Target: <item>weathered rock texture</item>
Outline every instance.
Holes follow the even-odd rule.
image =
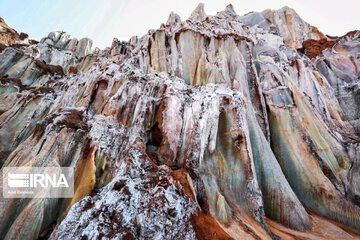
[[[10,27],[5,23],[4,19],[0,17],[0,52],[4,49],[9,46],[15,46],[19,47],[20,46],[24,46],[37,43],[37,41],[33,40],[29,40],[27,34],[21,32],[20,34],[15,30]]]
[[[75,196],[71,199],[0,199],[0,236],[5,239],[35,239],[39,237],[57,239],[329,239],[357,239],[360,228],[360,32],[356,31],[343,37],[329,38],[304,21],[290,7],[238,16],[231,5],[214,16],[207,16],[201,3],[185,22],[172,12],[167,23],[140,38],[134,37],[128,42],[114,41],[110,48],[91,53],[91,39],[77,40],[62,32],[52,32],[38,44],[19,48],[6,48],[0,55],[0,166],[71,166],[75,168]]]

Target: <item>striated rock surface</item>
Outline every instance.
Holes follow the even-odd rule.
[[[91,53],[92,44],[93,44],[91,39],[87,38],[83,38],[79,40],[75,39],[77,38],[72,38],[70,35],[65,32],[61,32],[57,31],[58,32],[53,32],[49,33],[49,35],[41,40],[40,43],[44,43],[48,45],[52,46],[60,50],[63,50],[73,52],[79,57],[83,57]],[[45,49],[41,49],[42,45],[41,45],[39,46],[40,54],[45,54]],[[52,51],[47,51],[50,52]]]
[[[5,48],[0,54],[0,166],[70,166],[75,168],[75,193],[72,199],[0,199],[0,237],[6,239],[277,239],[360,239],[360,31],[355,31],[342,37],[326,36],[300,18],[294,10],[287,7],[239,16],[231,5],[214,16],[207,16],[201,3],[186,21],[182,21],[177,14],[171,13],[168,21],[140,38],[134,36],[126,43],[115,38],[110,48],[91,51],[92,41],[86,38],[78,40],[63,32],[52,32],[35,45]]]

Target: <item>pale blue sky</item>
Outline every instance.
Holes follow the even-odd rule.
[[[142,36],[150,29],[158,28],[162,22],[166,22],[168,16],[171,11],[178,13],[182,19],[186,19],[199,2],[204,2],[206,13],[212,15],[224,9],[227,4],[232,3],[237,14],[244,14],[250,11],[261,11],[268,8],[278,9],[286,5],[295,9],[304,20],[317,27],[326,34],[333,35],[342,35],[351,30],[360,29],[360,0],[343,0],[339,1],[323,0],[238,0],[234,1],[224,0],[201,1],[185,0],[105,0],[101,1],[91,0],[0,0],[0,16],[4,18],[7,24],[20,32],[27,32],[32,39],[39,40],[51,31],[62,30],[77,38],[90,37],[96,46],[103,48],[110,45],[114,36],[122,40],[127,40],[134,35]]]

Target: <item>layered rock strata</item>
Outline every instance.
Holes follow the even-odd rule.
[[[301,238],[356,239],[360,230],[360,84],[360,31],[336,39],[326,36],[300,18],[295,11],[287,7],[239,16],[230,5],[214,16],[207,16],[201,3],[186,21],[182,21],[178,15],[171,13],[167,22],[156,30],[151,30],[141,38],[133,37],[126,43],[115,39],[110,48],[91,52],[91,41],[87,39],[77,40],[62,32],[52,32],[38,44],[19,48],[7,48],[0,53],[0,150],[1,166],[70,166],[75,168],[75,193],[73,199],[0,199],[0,235],[5,239],[165,239],[293,239]],[[315,46],[318,41],[332,42],[325,49]],[[313,44],[317,54],[308,54]]]

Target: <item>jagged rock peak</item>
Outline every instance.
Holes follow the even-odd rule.
[[[236,13],[232,4],[228,4],[223,11],[217,12],[216,16],[222,19],[225,19],[230,17],[231,18],[236,18],[232,20],[238,21],[239,15],[236,14],[238,13]]]
[[[0,18],[0,52],[7,47],[12,46],[16,47],[23,46],[28,46],[28,45],[37,43],[37,41],[32,40],[28,39],[28,34],[24,33],[21,32],[20,34],[15,30],[7,25],[3,18]]]
[[[286,6],[278,10],[271,10],[269,9],[265,10],[261,13],[266,20],[275,26],[278,34],[284,38],[284,42],[291,47],[295,49],[302,48],[302,41],[309,39],[319,40],[327,37],[316,28],[312,26],[302,19],[295,10]]]
[[[227,5],[225,9],[225,13],[229,15],[229,16],[236,17],[237,15],[237,14],[234,9],[232,4],[228,4],[230,5]]]
[[[204,3],[199,3],[198,5],[193,12],[192,12],[190,17],[189,20],[194,21],[199,21],[201,22],[205,20],[207,16],[204,9]]]
[[[179,15],[173,12],[171,12],[166,23],[166,25],[173,25],[173,24],[181,22],[181,19]]]
[[[51,45],[60,49],[61,50],[66,50],[74,52],[80,57],[83,57],[91,53],[93,43],[91,39],[87,38],[83,38],[79,40],[76,38],[71,38],[73,37],[69,34],[65,32],[61,31],[53,31],[55,32],[50,32],[47,37],[44,38],[39,42]]]
[[[5,92],[21,91],[27,89],[31,89],[33,86],[42,85],[41,80],[51,77],[60,77],[65,75],[65,73],[77,73],[87,68],[96,57],[95,56],[101,53],[99,49],[91,50],[92,42],[89,38],[84,38],[79,41],[68,34],[61,31],[52,32],[40,42],[28,39],[28,35],[24,33],[18,34],[15,30],[11,28],[2,20],[0,23],[0,55],[2,59],[0,69],[0,76],[7,80],[2,80],[2,84],[5,83]],[[93,56],[89,56],[91,52]]]

